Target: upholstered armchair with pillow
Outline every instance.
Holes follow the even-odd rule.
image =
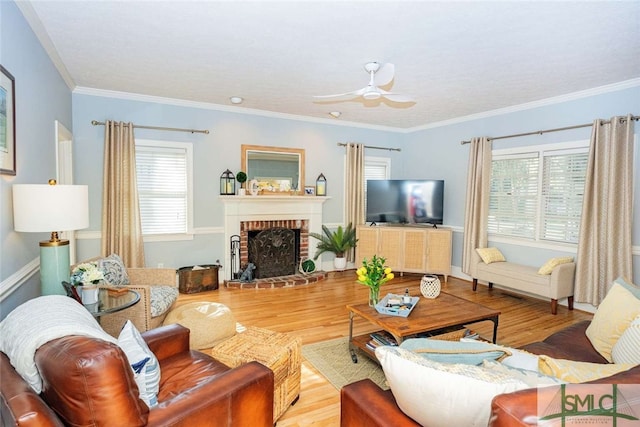
[[[87,260],[81,263],[91,262],[96,263],[103,271],[105,275],[105,282],[112,286],[126,286],[140,294],[140,302],[122,311],[102,316],[100,320],[101,325],[106,332],[113,336],[117,336],[127,320],[131,320],[138,330],[145,331],[161,326],[168,312],[177,300],[178,292],[176,270],[166,268],[126,268],[119,255],[113,254],[107,257],[98,257]]]

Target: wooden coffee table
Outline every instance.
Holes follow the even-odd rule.
[[[370,339],[370,334],[353,337],[353,322],[355,315],[359,316],[376,325],[393,336],[399,345],[405,338],[424,333],[488,320],[494,323],[492,342],[496,342],[499,315],[500,311],[491,309],[482,305],[442,292],[436,299],[421,298],[408,317],[403,317],[381,314],[367,304],[347,305],[350,317],[349,332],[349,347],[352,359],[357,364],[357,357],[354,348],[359,348],[376,361],[374,352],[366,346]]]

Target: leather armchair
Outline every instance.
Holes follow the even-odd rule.
[[[274,377],[272,371],[259,363],[253,362],[231,369],[208,355],[189,349],[189,330],[176,324],[144,332],[143,337],[160,362],[161,376],[158,404],[150,409],[138,396],[138,389],[126,357],[119,347],[102,340],[78,336],[68,336],[50,341],[36,350],[35,361],[43,381],[43,391],[39,396],[15,371],[4,353],[0,353],[1,398],[0,403],[2,425],[33,426],[94,425],[158,426],[162,425],[181,426],[205,425],[210,426],[273,426],[273,397]]]

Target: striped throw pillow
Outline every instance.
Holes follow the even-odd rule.
[[[640,314],[632,322],[622,334],[618,340],[614,345],[612,349],[612,358],[615,363],[627,363],[640,364]]]

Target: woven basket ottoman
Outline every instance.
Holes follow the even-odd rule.
[[[274,423],[299,397],[301,381],[301,342],[299,338],[265,329],[253,327],[246,327],[245,330],[211,348],[211,356],[232,368],[253,361],[257,361],[271,369],[274,373]]]

